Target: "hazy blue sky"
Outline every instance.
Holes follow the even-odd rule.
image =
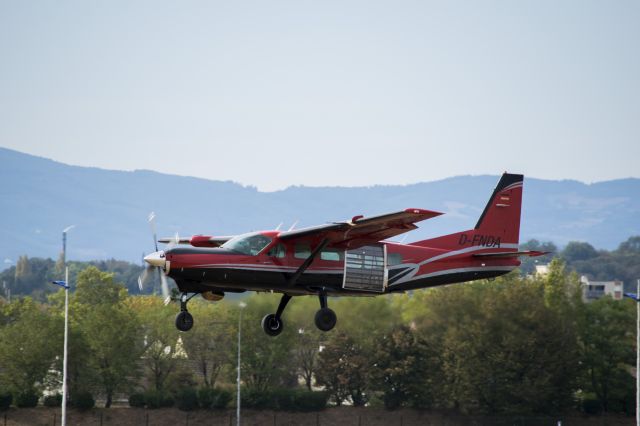
[[[426,181],[462,174],[497,174],[507,170],[542,178],[570,178],[589,182],[640,175],[640,3],[636,1],[357,1],[76,1],[0,1],[0,145],[72,164],[119,169],[143,169],[241,182],[269,191],[291,185],[362,185]]]

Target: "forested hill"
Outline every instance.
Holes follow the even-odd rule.
[[[72,166],[6,149],[0,147],[0,240],[0,261],[7,259],[5,267],[22,255],[56,258],[61,248],[61,231],[68,225],[77,225],[69,234],[68,253],[69,259],[84,260],[115,258],[139,262],[143,252],[150,252],[153,247],[147,219],[148,213],[155,210],[158,220],[158,235],[169,236],[178,232],[183,236],[200,233],[219,235],[274,228],[280,223],[286,228],[298,220],[297,228],[337,220],[345,220],[359,214],[372,215],[410,207],[417,207],[443,211],[445,215],[422,223],[420,228],[407,236],[407,241],[473,227],[497,181],[500,170],[496,170],[496,176],[462,176],[418,184],[363,187],[291,187],[277,192],[263,192],[228,181],[216,181],[162,174],[150,171],[127,172]],[[552,241],[561,246],[572,240],[587,241],[597,248],[612,249],[631,235],[640,235],[640,179],[623,179],[587,185],[576,181],[553,181],[526,178],[521,242],[533,238],[543,241]]]

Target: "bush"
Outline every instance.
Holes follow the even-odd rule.
[[[144,402],[147,408],[154,409],[169,407],[172,407],[174,404],[174,399],[168,394],[161,391],[152,390],[148,390],[143,394],[144,398]]]
[[[141,393],[135,393],[129,396],[129,404],[131,407],[140,408],[144,408],[145,404],[145,396]]]
[[[6,410],[10,407],[13,400],[13,397],[11,393],[3,391],[0,391],[0,411],[2,411]]]
[[[404,399],[404,398],[401,394],[394,392],[390,392],[384,394],[383,400],[385,408],[389,410],[394,410],[400,408]]]
[[[306,412],[323,410],[326,406],[328,395],[326,392],[317,392],[289,389],[279,389],[275,390],[262,392],[250,390],[243,390],[241,395],[242,405],[247,408],[262,409],[269,409],[287,411],[301,411]]]
[[[20,408],[30,408],[38,406],[39,395],[35,389],[30,389],[25,391],[20,392],[15,395],[15,405]]]
[[[177,407],[181,410],[186,411],[190,411],[198,408],[198,396],[196,390],[192,388],[184,388],[179,390],[176,396]]]
[[[588,414],[600,414],[602,410],[602,407],[599,400],[595,398],[585,398],[583,401],[583,411]]]
[[[294,411],[304,411],[302,412],[319,411],[325,409],[329,396],[327,392],[300,391],[296,391],[294,399]]]
[[[202,388],[198,390],[198,400],[200,408],[212,408],[213,402],[215,398],[216,394],[216,389],[212,388]]]
[[[43,405],[47,407],[60,407],[62,403],[62,395],[61,395],[57,393],[56,394],[45,396],[43,401]]]
[[[241,403],[242,407],[257,409],[277,409],[277,404],[274,399],[272,391],[261,391],[250,389],[242,389],[241,394]]]
[[[80,410],[89,410],[95,406],[95,400],[90,392],[79,392],[73,396],[72,405],[76,408]]]
[[[233,397],[232,393],[226,390],[218,389],[216,391],[216,396],[211,407],[215,409],[225,409],[231,401]]]

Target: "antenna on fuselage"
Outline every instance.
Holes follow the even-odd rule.
[[[300,220],[296,220],[291,226],[288,230],[288,231],[292,231],[298,223],[299,221]]]
[[[277,231],[279,231],[281,228],[283,224],[283,222],[278,223],[280,224],[274,229]]]

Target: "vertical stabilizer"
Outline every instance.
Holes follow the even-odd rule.
[[[498,248],[502,247],[517,250],[519,238],[523,183],[524,175],[504,173],[499,181],[481,215],[474,229],[431,239],[419,241],[411,244],[420,246],[451,250],[477,246],[489,248]]]

